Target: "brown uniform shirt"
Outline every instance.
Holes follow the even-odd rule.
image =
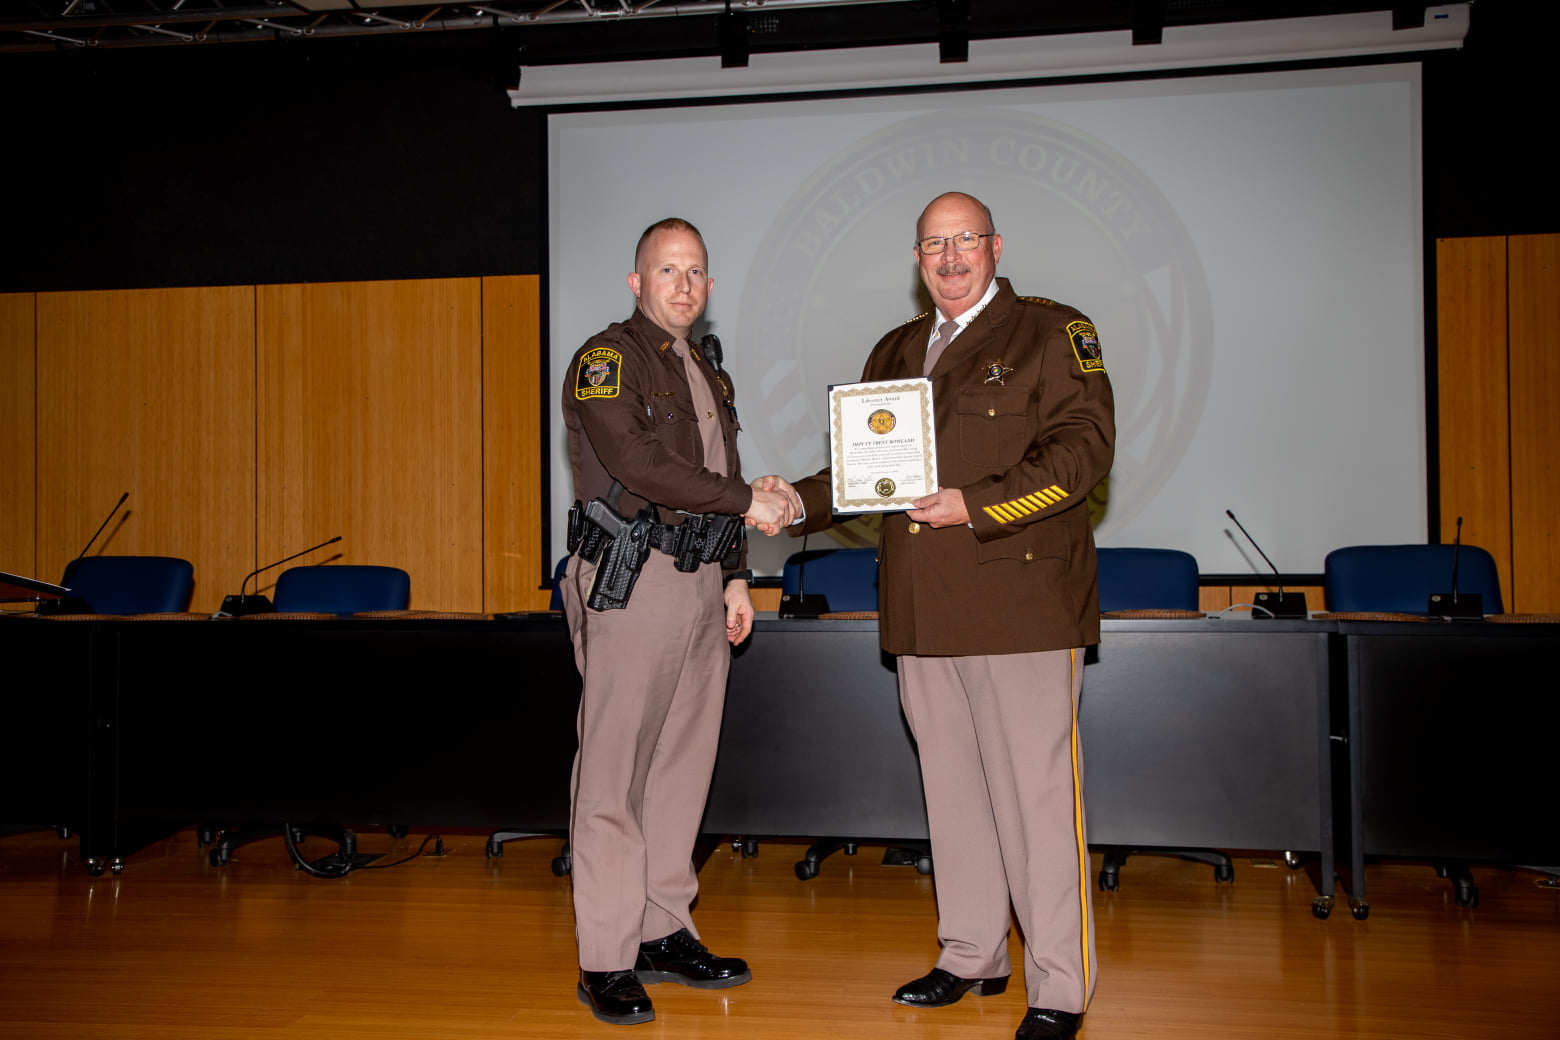
[[[744,514],[751,502],[752,491],[741,475],[732,384],[728,374],[717,375],[696,344],[689,349],[712,395],[724,445],[724,474],[707,467],[696,408],[684,360],[672,351],[677,338],[662,329],[637,309],[627,321],[613,324],[586,342],[575,354],[562,387],[562,412],[569,439],[570,460],[576,496],[583,501],[606,496],[615,477],[626,487],[617,511],[630,517],[649,501],[658,505],[661,523],[681,524],[679,509],[692,513],[721,512]]]
[[[999,293],[942,354],[931,374],[940,487],[962,489],[972,525],[934,529],[895,512],[884,516],[879,555],[882,648],[894,654],[968,655],[1034,652],[1088,645],[1099,641],[1095,551],[1085,503],[1088,493],[1110,472],[1115,435],[1112,391],[1092,324],[1076,309],[1047,300],[1017,297],[1005,279],[999,279]],[[861,378],[870,381],[921,376],[935,315],[928,313],[883,336],[870,355]],[[831,504],[827,471],[798,483],[808,516],[794,534],[828,527]]]

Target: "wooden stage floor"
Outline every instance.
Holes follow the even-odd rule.
[[[445,833],[445,854],[335,880],[315,880],[293,869],[279,839],[244,848],[227,868],[212,868],[189,830],[131,856],[122,876],[89,877],[76,860],[76,844],[43,832],[0,837],[0,1035],[18,1038],[461,1038],[743,1038],[747,1040],[1008,1040],[1023,1012],[1023,986],[930,1012],[901,1008],[888,999],[897,985],[926,971],[937,953],[932,881],[907,867],[882,866],[879,847],[828,859],[817,879],[801,883],[792,872],[803,845],[766,841],[753,859],[721,846],[704,867],[698,921],[713,950],[749,959],[755,981],[727,992],[653,986],[657,1021],[633,1027],[602,1026],[576,1000],[570,883],[548,869],[560,843],[551,838],[512,843],[501,860],[486,860],[480,833]],[[1371,917],[1360,923],[1341,904],[1325,922],[1309,913],[1313,892],[1306,875],[1247,856],[1237,860],[1234,885],[1215,885],[1210,867],[1160,857],[1133,857],[1116,893],[1095,893],[1101,981],[1082,1036],[1087,1040],[1249,1040],[1253,1038],[1442,1038],[1552,1040],[1560,1035],[1560,897],[1528,872],[1475,868],[1482,903],[1476,911],[1456,907],[1450,886],[1424,864],[1392,863],[1371,868]],[[362,852],[412,853],[425,832],[399,840],[368,827],[359,831]]]

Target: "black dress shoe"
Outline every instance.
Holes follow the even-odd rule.
[[[922,1008],[936,1008],[956,1003],[967,991],[982,996],[1001,994],[1007,986],[1008,977],[964,979],[939,968],[935,968],[927,975],[905,984],[894,994],[893,1001],[903,1005]]]
[[[655,1016],[651,1001],[633,970],[597,972],[582,970],[577,992],[580,1001],[588,1005],[596,1018],[610,1024],[635,1024],[654,1020]]]
[[[1034,1008],[1027,1008],[1026,1015],[1015,1033],[1015,1040],[1072,1040],[1080,1028],[1082,1015],[1055,1010]]]
[[[684,928],[659,940],[641,943],[636,966],[637,976],[642,983],[649,984],[669,981],[696,988],[715,989],[734,987],[750,981],[752,975],[745,961],[737,958],[722,958],[714,955]]]

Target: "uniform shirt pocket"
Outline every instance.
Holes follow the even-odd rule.
[[[981,386],[960,388],[956,404],[960,453],[966,463],[976,466],[1001,469],[1018,463],[1027,449],[1029,438],[1027,429],[1030,388],[1022,386]]]

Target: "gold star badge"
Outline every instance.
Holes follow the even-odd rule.
[[[987,377],[984,382],[988,384],[995,383],[999,385],[1005,385],[1004,378],[1014,370],[1010,366],[1005,366],[1000,359],[986,366]]]

